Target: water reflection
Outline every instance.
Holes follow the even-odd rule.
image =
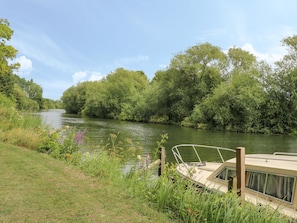
[[[70,126],[74,126],[80,130],[88,129],[86,135],[92,143],[105,145],[110,134],[118,134],[119,140],[121,141],[128,138],[132,139],[135,143],[138,142],[143,148],[143,154],[149,153],[157,147],[157,141],[161,141],[161,135],[167,133],[169,138],[165,145],[167,153],[167,160],[170,162],[175,160],[170,150],[174,145],[186,143],[193,143],[197,144],[218,146],[235,149],[237,146],[245,147],[247,153],[272,153],[276,151],[289,152],[297,152],[297,140],[295,136],[262,135],[258,134],[235,133],[229,132],[200,130],[176,126],[142,123],[129,122],[114,120],[109,120],[90,118],[82,118],[72,115],[68,115],[62,110],[51,110],[46,112],[42,112],[41,116],[44,122],[50,125],[54,128],[60,128],[67,125]]]
[[[62,127],[62,114],[66,113],[65,112],[65,110],[61,109],[49,109],[51,110],[40,112],[40,113],[43,123],[44,124],[48,125],[55,129],[58,129]]]

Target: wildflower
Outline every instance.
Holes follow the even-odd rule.
[[[72,159],[72,155],[68,153],[66,155],[66,160],[69,161]]]
[[[150,163],[150,156],[148,152],[146,155],[146,167],[148,167]]]
[[[85,130],[81,132],[82,131],[78,131],[76,135],[75,134],[75,138],[74,141],[75,139],[75,144],[80,145],[82,145],[84,143],[84,139],[83,138],[86,132],[86,128]]]

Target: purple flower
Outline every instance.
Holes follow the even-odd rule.
[[[75,141],[75,144],[80,145],[82,145],[84,142],[84,136],[87,130],[86,129],[82,131],[83,132],[79,131],[77,132],[75,136],[75,140],[74,138]]]

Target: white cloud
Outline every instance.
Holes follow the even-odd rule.
[[[244,45],[240,48],[251,53],[255,56],[256,56],[258,60],[263,60],[267,62],[268,64],[273,65],[275,62],[280,60],[284,55],[286,53],[284,48],[278,47],[270,48],[267,53],[262,53],[255,50],[252,44],[249,43]]]
[[[75,72],[72,76],[72,77],[74,84],[78,84],[79,82],[90,81],[94,81],[101,80],[105,75],[102,74],[102,73],[94,71],[93,72],[87,71],[79,71]]]
[[[13,61],[20,64],[20,69],[19,67],[18,74],[21,76],[28,76],[32,70],[33,66],[32,65],[32,61],[24,56],[21,56],[17,58]]]
[[[77,71],[79,72],[75,72],[72,76],[72,77],[74,84],[76,84],[80,82],[85,81],[85,79],[87,76],[87,72],[85,71]]]
[[[104,75],[99,72],[92,72],[90,78],[89,76],[89,81],[97,81],[102,79],[105,75]]]

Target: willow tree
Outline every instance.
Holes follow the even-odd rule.
[[[43,108],[43,98],[42,93],[43,95],[43,90],[41,86],[35,83],[34,83],[33,79],[27,80],[25,78],[21,78],[17,75],[13,75],[14,82],[15,84],[15,88],[21,88],[18,90],[22,90],[24,92],[21,94],[19,93],[14,95],[17,100],[21,98],[17,98],[22,95],[31,100],[37,102],[38,106],[37,110]],[[19,91],[17,90],[19,89],[15,89],[15,92]],[[34,105],[35,104],[34,102],[32,106]],[[20,106],[22,106],[21,103]]]
[[[239,48],[229,48],[228,55],[229,66],[226,81],[222,82],[201,103],[196,106],[191,117],[192,120],[197,123],[205,123],[209,128],[224,129],[228,129],[232,131],[251,132],[255,132],[259,131],[259,125],[261,114],[260,108],[264,102],[264,91],[263,86],[259,79],[261,73],[255,56]]]
[[[61,99],[63,104],[63,108],[65,109],[67,113],[75,114],[79,113],[80,109],[78,106],[77,102],[76,98],[77,99],[76,87],[74,86],[69,87],[71,88],[66,89],[66,91],[64,91],[62,96]]]
[[[96,83],[92,86],[87,88],[87,98],[84,110],[83,111],[84,114],[103,118],[107,118],[129,120],[136,120],[140,118],[139,115],[140,115],[139,111],[142,100],[142,93],[146,87],[149,83],[149,82],[145,74],[141,71],[131,71],[120,68],[106,76],[102,81]]]
[[[265,107],[265,112],[263,112],[263,120],[265,120],[264,124],[268,130],[274,133],[288,134],[289,133],[297,133],[297,35],[289,37],[282,40],[283,46],[287,48],[287,53],[280,61],[276,62],[276,66],[275,71],[272,75],[267,78],[267,101]]]
[[[168,69],[157,75],[161,77],[156,78],[155,82],[160,82],[158,94],[159,101],[163,103],[167,108],[168,114],[170,121],[181,122],[184,118],[189,116],[196,104],[199,104],[205,96],[212,92],[213,89],[223,80],[222,76],[224,68],[226,65],[226,57],[219,47],[214,46],[208,43],[193,46],[185,51],[174,56]]]
[[[185,95],[185,89],[183,86],[184,82],[180,81],[180,72],[175,69],[168,69],[161,71],[157,71],[146,92],[145,93],[145,100],[147,113],[150,117],[150,120],[154,122],[160,122],[165,123],[170,122],[178,122],[184,118],[185,116],[189,114],[189,110],[190,98]]]
[[[94,89],[91,87],[93,83],[89,82],[82,82],[74,86],[72,86],[65,91],[64,91],[62,96],[61,98],[63,105],[63,106],[67,113],[78,114],[79,114],[85,109],[87,98],[87,93],[88,91],[93,92],[88,96],[92,97],[90,96],[95,93]]]
[[[0,93],[2,93],[9,97],[12,97],[14,88],[13,75],[14,70],[18,69],[20,64],[16,63],[11,63],[12,60],[16,57],[17,51],[16,49],[9,45],[7,45],[7,43],[11,38],[13,34],[13,30],[10,27],[8,20],[4,19],[0,19]]]

